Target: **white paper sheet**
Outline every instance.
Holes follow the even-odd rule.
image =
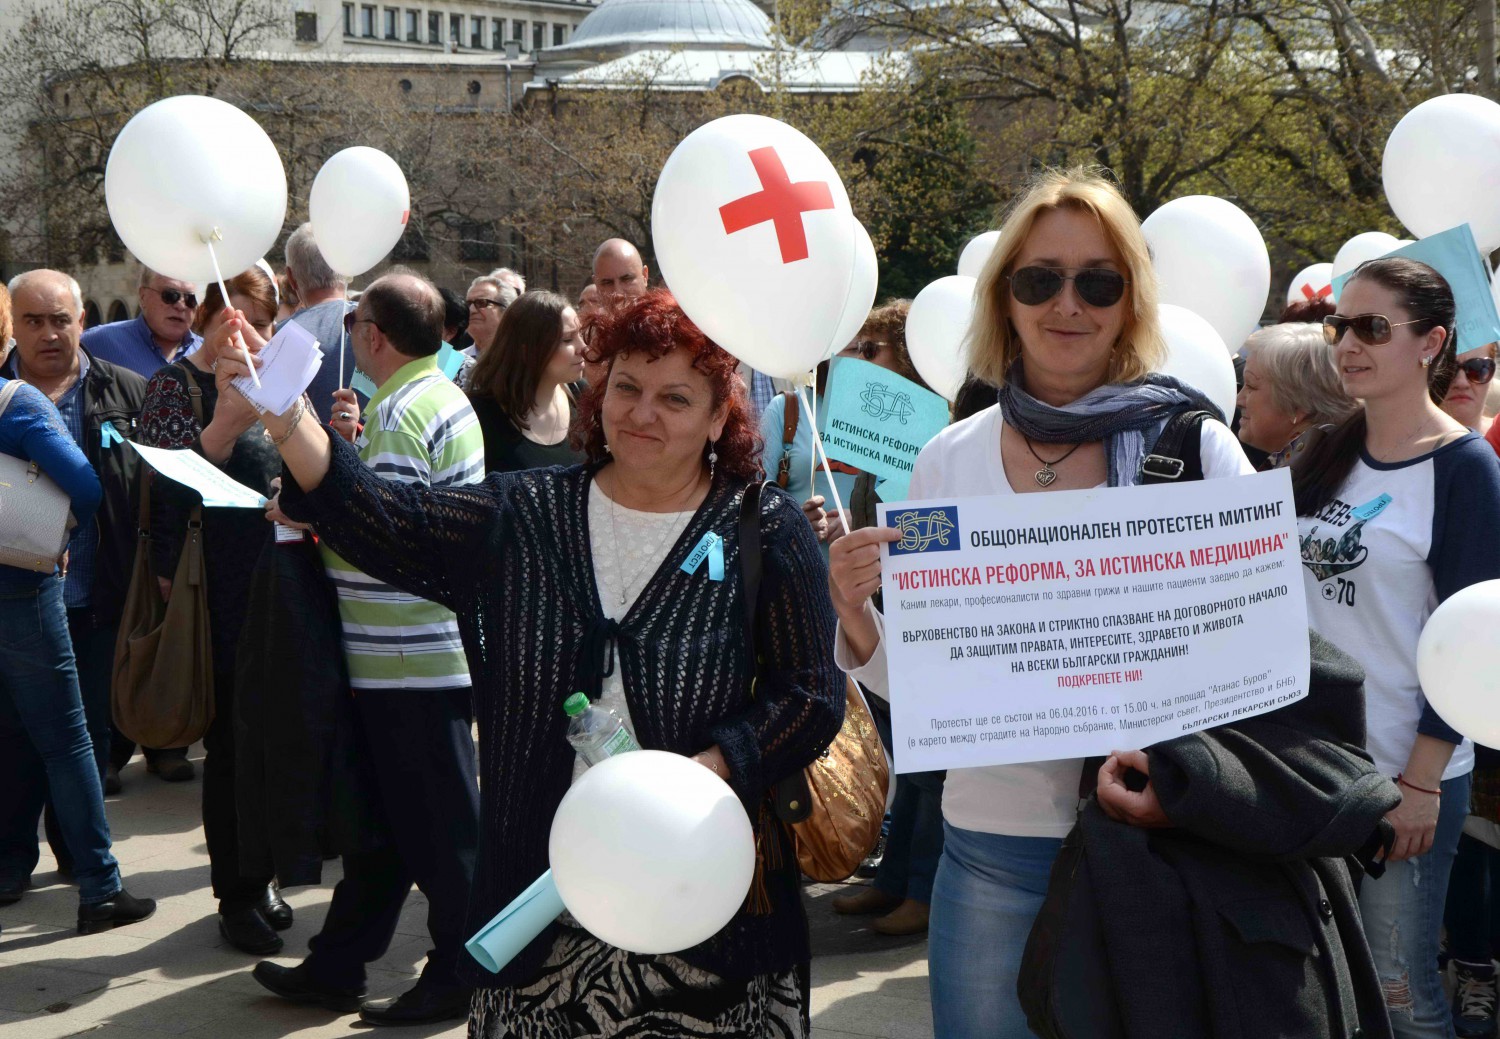
[[[192,450],[184,449],[175,450],[149,447],[127,440],[128,444],[138,452],[146,462],[162,475],[199,492],[206,507],[264,508],[267,498],[230,478],[210,462]]]
[[[263,363],[259,371],[261,385],[258,389],[249,378],[241,377],[234,380],[234,386],[258,408],[276,415],[284,415],[305,391],[318,371],[322,361],[318,340],[297,322],[287,321],[260,353]]]

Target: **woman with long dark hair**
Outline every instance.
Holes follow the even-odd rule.
[[[484,435],[486,472],[505,472],[556,465],[572,465],[584,458],[569,445],[569,433],[575,414],[576,395],[583,370],[583,344],[578,317],[567,299],[555,293],[539,291],[523,294],[506,309],[492,340],[469,377],[467,391]]]
[[[1386,816],[1396,834],[1384,877],[1367,878],[1360,891],[1360,909],[1382,983],[1393,1030],[1398,1037],[1447,1037],[1453,1030],[1436,964],[1448,878],[1469,803],[1474,748],[1427,705],[1416,671],[1416,644],[1426,620],[1440,602],[1471,583],[1500,577],[1500,560],[1473,537],[1500,515],[1500,465],[1489,446],[1439,407],[1453,378],[1455,305],[1452,289],[1436,270],[1407,258],[1381,258],[1358,267],[1324,326],[1345,391],[1364,405],[1293,463],[1294,481],[1310,626],[1356,659],[1366,670],[1367,747],[1377,768],[1396,784],[1402,801]]]

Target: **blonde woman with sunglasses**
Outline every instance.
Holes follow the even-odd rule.
[[[1448,392],[1455,366],[1455,302],[1448,283],[1431,267],[1409,259],[1385,258],[1363,263],[1343,289],[1336,312],[1323,320],[1344,390],[1364,405],[1293,464],[1309,622],[1313,628],[1365,667],[1366,745],[1377,769],[1394,783],[1402,801],[1385,816],[1395,832],[1383,877],[1366,877],[1359,894],[1360,908],[1395,1036],[1446,1038],[1455,1033],[1436,965],[1448,878],[1468,806],[1474,749],[1427,705],[1416,671],[1416,647],[1424,623],[1439,603],[1469,584],[1500,577],[1500,556],[1476,549],[1473,533],[1500,518],[1500,462],[1481,438],[1438,407]]]

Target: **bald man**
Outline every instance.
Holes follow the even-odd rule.
[[[635,245],[623,239],[613,238],[602,243],[595,252],[593,259],[593,281],[605,305],[614,306],[626,299],[642,296],[647,291],[649,271]]]
[[[348,853],[321,932],[309,941],[310,955],[296,968],[265,961],[254,968],[255,979],[284,999],[346,1011],[357,1009],[370,1024],[415,1024],[467,1016],[470,992],[455,973],[468,935],[464,924],[478,841],[477,771],[471,735],[470,677],[454,613],[442,606],[396,589],[362,572],[324,547],[323,562],[337,593],[358,734],[355,751],[372,783],[372,807],[390,828],[392,840],[378,850]],[[410,271],[397,270],[379,278],[360,295],[349,340],[357,365],[378,387],[365,410],[365,426],[355,444],[363,461],[385,480],[437,489],[477,483],[485,477],[483,434],[465,395],[440,370],[435,357],[443,342],[445,303],[435,285]],[[426,896],[431,949],[418,982],[397,998],[365,1002],[366,965],[386,954],[412,883]]]

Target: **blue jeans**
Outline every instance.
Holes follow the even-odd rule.
[[[889,894],[927,904],[931,903],[934,880],[943,847],[943,821],[941,811],[943,772],[896,776],[896,791],[888,821],[887,844],[872,886]]]
[[[1020,1039],[1030,1035],[1017,993],[1016,981],[1026,941],[1046,893],[1051,868],[1061,846],[1062,839],[1007,836],[965,830],[944,823],[944,847],[933,890],[929,930],[929,964],[931,999],[936,1039]]]
[[[1365,878],[1360,891],[1360,907],[1365,931],[1381,983],[1393,1031],[1399,1039],[1449,1039],[1455,1033],[1437,965],[1443,915],[1450,874],[1469,804],[1470,774],[1442,782],[1440,810],[1433,846],[1426,855],[1390,864],[1380,879]]]
[[[110,900],[121,888],[118,866],[112,854],[99,772],[84,715],[62,594],[63,580],[49,577],[32,592],[0,597],[0,769],[0,876],[8,881],[28,878],[39,859],[36,826],[43,802],[50,792],[63,836],[74,859],[74,872],[83,905]]]

